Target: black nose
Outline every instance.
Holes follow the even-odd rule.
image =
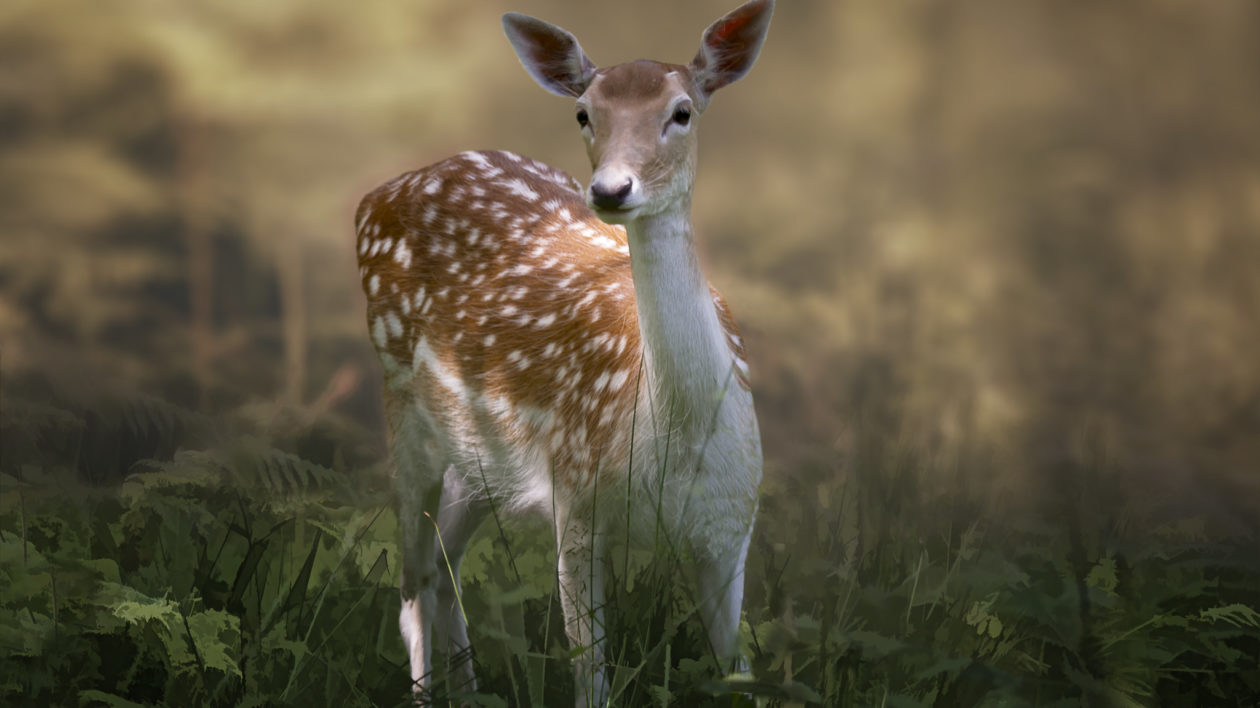
[[[630,178],[619,185],[610,188],[598,182],[592,184],[590,190],[592,204],[595,208],[609,210],[621,208],[633,189],[633,182]]]

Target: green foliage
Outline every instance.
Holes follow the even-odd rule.
[[[0,514],[0,665],[0,701],[8,704],[81,705],[279,705],[315,701],[322,705],[391,705],[406,692],[406,672],[389,613],[397,611],[396,588],[384,548],[394,547],[394,525],[387,499],[348,484],[345,474],[268,445],[259,438],[242,437],[227,445],[135,462],[121,486],[96,487],[82,483],[75,467],[56,466],[58,454],[28,459],[17,474],[6,474]],[[25,428],[20,422],[5,420],[6,439]],[[62,417],[71,426],[77,417],[69,412]]]
[[[943,501],[916,488],[915,481],[946,472],[926,464],[923,476],[901,476],[891,497],[899,506],[892,516],[864,483],[872,474],[888,483],[888,470],[869,471],[837,489],[843,497],[822,503],[841,511],[841,518],[863,517],[874,523],[822,540],[823,558],[783,559],[784,551],[763,544],[764,578],[783,578],[767,585],[770,607],[748,607],[756,654],[754,674],[787,676],[819,689],[827,706],[1186,705],[1250,705],[1260,693],[1260,642],[1256,598],[1260,596],[1260,563],[1251,537],[1207,536],[1193,519],[1152,521],[1138,537],[1119,533],[1112,519],[1123,511],[1086,509],[1074,516],[957,523],[957,516],[933,507]],[[1096,486],[1109,486],[1105,469],[1089,475]]]
[[[743,636],[752,661],[751,673],[721,677],[715,669],[686,573],[688,560],[665,549],[615,549],[609,564],[609,673],[616,705],[1012,706],[1017,705],[1247,705],[1240,697],[1260,695],[1260,564],[1249,539],[1210,535],[1195,518],[1152,520],[1139,535],[1120,533],[1106,514],[1001,520],[961,494],[926,494],[920,480],[947,472],[894,447],[895,466],[864,468],[821,487],[815,516],[786,513],[792,494],[770,484],[750,562]],[[5,472],[0,508],[0,700],[6,704],[109,705],[398,705],[408,696],[407,661],[396,628],[396,521],[387,496],[347,474],[272,445],[260,434],[242,434],[230,443],[134,462],[123,483],[101,487],[81,482],[81,467],[50,453],[47,467],[36,456]],[[471,543],[461,573],[479,683],[476,694],[437,678],[432,697],[486,706],[567,704],[572,698],[568,648],[554,583],[554,553],[545,523],[526,519],[487,524]],[[33,425],[54,440],[75,434],[82,416],[47,411],[29,423],[6,422],[7,440]],[[882,443],[861,440],[868,450],[890,452]],[[784,542],[809,538],[813,546]]]

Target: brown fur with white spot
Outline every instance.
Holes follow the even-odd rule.
[[[401,368],[415,373],[408,394],[434,405],[448,427],[456,427],[457,404],[427,368],[416,363],[416,344],[422,338],[473,394],[556,413],[553,429],[498,415],[493,435],[517,445],[538,445],[548,451],[558,487],[586,487],[592,474],[616,475],[628,469],[631,423],[643,353],[625,228],[604,223],[587,206],[575,179],[535,160],[496,151],[484,151],[451,158],[391,180],[365,197],[358,210],[360,267],[364,291],[368,296],[368,323],[386,339],[375,344]],[[735,358],[746,360],[738,330],[723,299],[714,288],[713,297]],[[497,185],[516,183],[538,196],[532,199]],[[747,390],[746,372],[737,367],[734,382]],[[372,290],[373,277],[388,285]],[[379,234],[396,235],[388,245]],[[395,316],[400,327],[389,326]]]

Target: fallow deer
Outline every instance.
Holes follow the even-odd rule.
[[[575,115],[594,171],[588,188],[552,167],[510,152],[467,152],[391,180],[364,197],[357,211],[358,257],[370,332],[383,367],[390,455],[396,471],[401,529],[401,631],[409,653],[413,688],[421,701],[430,682],[435,634],[445,634],[447,655],[460,655],[469,647],[466,622],[456,601],[463,548],[490,509],[541,509],[555,521],[560,592],[568,638],[576,650],[577,705],[604,705],[609,689],[604,670],[603,555],[611,537],[628,529],[632,538],[660,536],[694,562],[700,614],[714,652],[729,670],[743,665],[738,643],[745,557],[757,507],[763,460],[743,344],[726,305],[699,269],[690,213],[697,158],[697,125],[714,92],[744,76],[758,55],[770,22],[774,0],[752,0],[718,20],[704,32],[699,52],[687,66],[641,60],[597,69],[570,32],[516,12],[503,16],[503,28],[526,70],[545,90],[576,99]],[[471,661],[456,668],[466,685],[473,680]]]

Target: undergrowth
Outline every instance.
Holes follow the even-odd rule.
[[[1260,694],[1260,566],[1254,538],[1212,534],[1202,519],[1169,515],[1116,523],[1119,511],[1103,507],[1106,468],[1080,470],[1068,504],[1039,515],[995,515],[992,500],[927,493],[922,474],[966,474],[967,461],[945,469],[903,447],[875,445],[840,476],[832,470],[769,478],[748,570],[743,638],[752,663],[751,675],[724,677],[716,673],[680,562],[630,548],[609,554],[609,669],[616,705],[1035,706],[1251,706]],[[396,519],[379,467],[364,463],[353,426],[324,426],[328,444],[309,446],[254,421],[210,420],[156,401],[118,404],[108,413],[52,403],[5,406],[0,520],[0,703],[7,705],[395,706],[409,702],[408,667],[398,631]],[[542,520],[487,522],[470,545],[461,576],[479,684],[475,692],[437,680],[432,698],[485,706],[571,704],[573,687],[554,575],[554,551]]]

